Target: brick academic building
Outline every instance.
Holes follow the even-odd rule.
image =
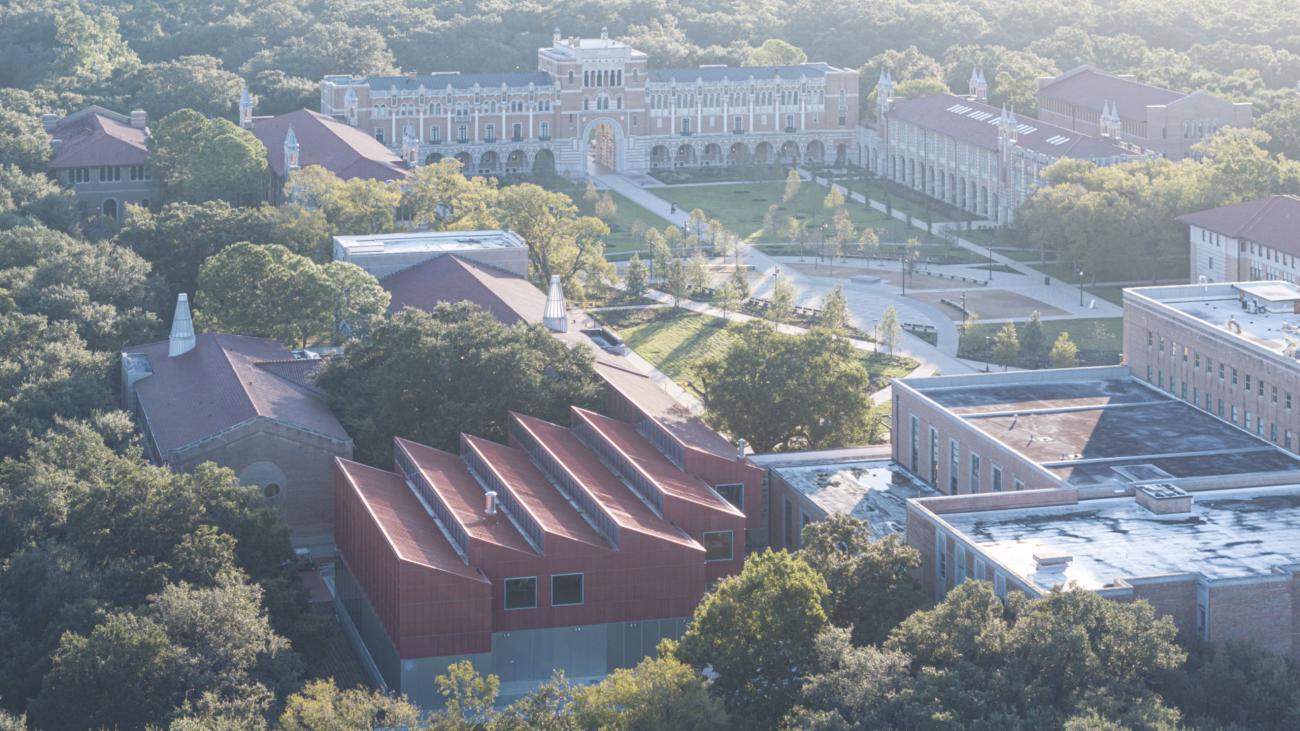
[[[1282,281],[1133,288],[1125,291],[1125,366],[903,379],[894,383],[894,460],[943,496],[908,501],[906,541],[922,553],[921,577],[936,599],[967,578],[991,581],[1000,596],[1017,589],[1034,597],[1059,586],[1076,585],[1118,600],[1145,599],[1190,635],[1209,641],[1248,640],[1286,656],[1300,657],[1300,480],[1294,402],[1300,383],[1294,336],[1300,328],[1300,289]]]
[[[392,469],[376,469],[341,458],[335,461],[336,596],[340,608],[384,684],[426,705],[438,705],[433,679],[454,662],[469,659],[480,671],[501,677],[503,699],[523,695],[560,668],[571,680],[595,679],[653,653],[660,639],[678,637],[710,583],[740,570],[748,550],[767,541],[764,470],[746,461],[742,450],[714,432],[620,352],[616,336],[565,310],[557,280],[548,296],[525,279],[527,249],[516,235],[501,231],[390,234],[335,238],[335,256],[374,272],[397,306],[431,309],[440,302],[473,301],[507,324],[542,324],[570,347],[589,349],[607,391],[599,412],[573,408],[566,427],[521,414],[510,414],[507,445],[463,435],[456,454],[397,439]]]
[[[589,161],[622,173],[666,168],[755,164],[856,163],[858,154],[858,72],[813,62],[794,66],[729,68],[724,66],[670,69],[651,68],[646,54],[603,34],[598,38],[563,38],[557,29],[550,47],[539,49],[537,71],[475,74],[453,72],[385,77],[326,76],[321,83],[321,112],[362,130],[400,154],[410,166],[455,157],[469,174],[524,174],[544,170],[586,175]]]

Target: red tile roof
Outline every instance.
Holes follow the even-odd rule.
[[[591,497],[621,529],[632,530],[658,539],[691,546],[699,546],[696,542],[670,522],[658,516],[627,486],[603,464],[595,453],[591,451],[568,429],[546,421],[512,412],[511,417],[536,440]]]
[[[406,306],[430,312],[438,303],[467,301],[481,306],[505,324],[541,322],[547,296],[526,279],[491,266],[447,254],[439,256],[384,278],[379,282],[391,295],[390,310],[395,312]]]
[[[1188,95],[1110,74],[1087,64],[1069,71],[1042,85],[1039,90],[1039,96],[1064,100],[1079,107],[1101,110],[1107,101],[1114,102],[1120,115],[1132,119],[1145,119],[1147,105],[1168,105]]]
[[[54,169],[76,167],[141,165],[148,159],[147,130],[131,126],[127,117],[98,106],[93,105],[62,119],[50,133],[51,138],[61,141],[48,166]]]
[[[1289,195],[1275,195],[1267,197],[1192,213],[1177,217],[1178,221],[1210,230],[1229,237],[1243,239],[1292,255],[1300,256],[1300,197]]]
[[[340,441],[351,440],[331,411],[315,392],[260,367],[260,363],[291,360],[291,351],[273,340],[220,333],[205,333],[197,336],[195,348],[177,357],[168,357],[168,341],[157,342],[129,350],[147,357],[153,373],[135,384],[137,397],[158,451],[165,459],[171,450],[182,447],[257,417],[268,418]]]
[[[443,536],[434,522],[398,474],[336,457],[336,463],[349,484],[360,498],[397,556],[406,561],[487,583],[487,578],[477,569],[466,564]]]
[[[659,424],[683,446],[730,459],[736,459],[736,448],[727,439],[710,428],[684,405],[656,384],[649,376],[633,370],[606,357],[598,357],[595,362],[595,369],[607,385],[642,412],[646,416]]]
[[[485,492],[457,455],[404,439],[395,438],[395,447],[403,451],[437,493],[448,509],[473,540],[483,541],[504,548],[529,554],[535,553],[502,511],[490,516],[484,514]]]
[[[635,427],[631,424],[580,408],[572,407],[574,417],[589,425],[601,437],[611,444],[665,494],[696,503],[702,507],[729,513],[743,517],[743,513],[716,493],[705,482],[683,471],[671,462],[637,431]]]
[[[998,149],[999,131],[998,122],[1002,109],[951,94],[941,93],[924,97],[893,100],[889,117],[931,129],[986,149]],[[1016,117],[1020,126],[1016,142],[1018,146],[1056,158],[1069,157],[1089,159],[1109,158],[1134,154],[1106,138],[1094,137],[1017,113]]]
[[[465,448],[476,451],[487,465],[525,508],[533,519],[548,533],[601,548],[610,548],[605,540],[593,529],[535,466],[524,451],[477,437],[463,435]]]
[[[292,125],[299,147],[299,166],[320,165],[344,180],[356,178],[383,180],[403,180],[411,175],[400,158],[380,142],[360,130],[322,114],[305,109],[273,117],[254,118],[252,132],[267,148],[269,164],[274,173],[282,178],[286,175],[283,148],[287,130]]]

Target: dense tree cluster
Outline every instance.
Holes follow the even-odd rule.
[[[374,464],[390,463],[394,435],[451,451],[458,451],[460,433],[504,441],[508,412],[512,410],[560,423],[567,423],[569,405],[593,407],[604,392],[585,350],[570,348],[539,325],[505,325],[483,309],[468,303],[438,305],[431,313],[408,308],[375,327],[367,341],[352,344],[342,356],[326,361],[315,379],[355,443],[358,457]]]

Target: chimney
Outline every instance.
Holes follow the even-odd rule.
[[[44,129],[47,133],[52,133],[57,126],[61,118],[57,114],[47,113],[41,115],[41,122]]]
[[[1158,483],[1138,486],[1135,491],[1135,496],[1137,503],[1152,513],[1158,515],[1184,514],[1192,512],[1193,495],[1171,483]]]
[[[736,441],[737,453],[737,460],[743,460],[747,454],[748,444],[745,439],[741,438]]]
[[[145,129],[147,126],[147,112],[144,110],[132,110],[129,114],[129,120],[131,127],[139,129]]]
[[[177,301],[169,338],[169,357],[176,357],[192,350],[196,344],[196,339],[187,294],[182,292],[178,294]]]
[[[565,300],[559,275],[552,275],[544,310],[543,324],[549,329],[555,332],[567,332],[568,324]]]
[[[485,494],[485,504],[484,511],[485,515],[491,516],[497,514],[497,492],[489,490]]]

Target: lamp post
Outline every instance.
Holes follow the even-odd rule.
[[[1083,287],[1084,281],[1084,273],[1081,269],[1078,273],[1079,291],[1079,306],[1082,307],[1084,303],[1084,291]]]
[[[960,298],[961,304],[961,308],[963,317],[962,326],[963,333],[965,332],[967,324],[966,294],[967,292],[963,291]]]
[[[988,279],[990,283],[992,279],[994,261],[993,255],[994,253],[994,248],[990,243],[989,250]]]
[[[873,318],[872,323],[872,333],[873,353],[878,353],[878,341],[879,337],[878,324],[878,320]]]
[[[900,267],[900,279],[902,290],[902,296],[906,296],[906,255],[902,255],[899,257]]]

